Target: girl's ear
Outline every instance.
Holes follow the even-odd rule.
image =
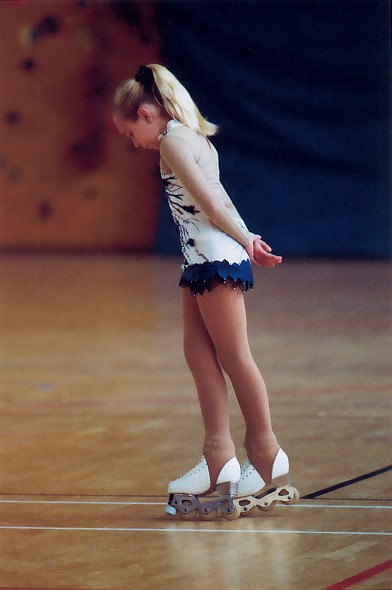
[[[147,108],[143,106],[142,106],[138,109],[137,113],[140,118],[144,119],[147,123],[151,123],[153,120],[153,116],[150,110]]]

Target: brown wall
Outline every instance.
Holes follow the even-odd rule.
[[[137,151],[115,130],[111,117],[111,102],[114,90],[120,81],[134,75],[138,65],[159,61],[157,32],[155,26],[155,2],[131,2],[114,7],[108,2],[86,1],[0,2],[0,66],[1,86],[0,155],[1,177],[0,212],[0,248],[147,250],[153,245],[159,187],[157,168],[157,153]]]

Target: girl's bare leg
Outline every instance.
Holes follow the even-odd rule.
[[[206,328],[198,305],[199,297],[194,297],[188,288],[181,289],[184,335],[184,351],[186,360],[195,381],[205,429],[205,436],[203,450],[209,469],[212,483],[216,482],[219,473],[226,462],[235,456],[235,448],[230,433],[228,401],[228,394],[225,379],[217,357],[213,342]]]
[[[211,341],[210,348],[214,350],[219,363],[231,380],[246,423],[245,447],[251,462],[266,482],[271,480],[272,465],[279,448],[276,438],[272,429],[267,392],[264,382],[251,354],[248,341],[246,315],[244,297],[240,289],[233,289],[229,286],[219,285],[210,292],[206,292],[196,298],[199,310],[204,323],[204,330],[208,332]],[[202,386],[199,393],[200,398],[208,397],[209,392]],[[205,334],[204,341],[208,338]]]

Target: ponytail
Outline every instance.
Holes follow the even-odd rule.
[[[135,78],[124,81],[116,91],[114,99],[114,114],[119,113],[127,119],[136,120],[139,107],[143,103],[156,103],[165,109],[172,118],[187,126],[203,136],[211,136],[217,133],[218,127],[203,117],[186,89],[169,70],[158,64],[150,64],[146,66],[141,66]]]

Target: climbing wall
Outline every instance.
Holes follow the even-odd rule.
[[[111,116],[111,106],[114,89],[124,78],[132,77],[140,64],[159,61],[154,2],[73,1],[69,0],[43,1],[0,1],[0,68],[1,84],[0,159],[1,181],[0,206],[0,245],[1,249],[86,250],[149,250],[154,240],[159,183],[157,172],[157,153],[134,149],[115,129]]]

